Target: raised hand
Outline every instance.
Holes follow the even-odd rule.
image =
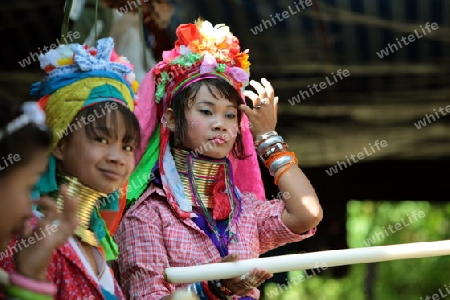
[[[251,99],[253,103],[253,109],[246,105],[240,105],[239,109],[245,112],[248,117],[251,124],[251,131],[255,137],[275,129],[277,121],[278,101],[278,97],[274,97],[274,90],[269,81],[262,77],[261,83],[251,80],[250,85],[257,91],[255,92],[248,90],[244,91],[244,95]]]
[[[17,253],[15,257],[15,262],[19,273],[30,278],[41,280],[45,280],[46,270],[51,258],[53,251],[59,246],[66,242],[69,237],[73,235],[74,231],[80,222],[77,215],[78,198],[68,197],[67,190],[67,186],[63,185],[60,191],[64,200],[63,212],[58,212],[55,201],[46,197],[43,197],[34,203],[38,205],[45,211],[44,217],[39,220],[39,223],[33,231],[28,226],[24,226],[24,229],[21,235],[20,241],[25,244],[22,250]]]

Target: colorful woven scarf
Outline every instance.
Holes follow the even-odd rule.
[[[46,113],[46,122],[53,131],[53,139],[48,153],[52,153],[58,142],[66,133],[69,125],[74,119],[78,112],[88,106],[105,101],[115,101],[133,111],[135,95],[138,86],[130,63],[123,57],[119,57],[113,49],[114,43],[112,38],[106,38],[98,41],[97,48],[89,48],[78,44],[64,45],[50,51],[40,58],[41,68],[47,73],[43,80],[32,85],[31,94],[40,98],[39,103]],[[120,191],[127,191],[125,187],[108,196],[108,201],[99,201],[104,204],[94,211],[91,217],[91,229],[99,240],[107,260],[117,259],[118,249],[112,238],[111,234],[115,231],[126,203],[126,195]],[[40,179],[33,192],[33,198],[59,190],[56,181],[56,159],[49,154],[49,162],[47,170]]]

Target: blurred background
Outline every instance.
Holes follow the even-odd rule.
[[[447,239],[450,213],[448,171],[450,167],[450,115],[450,44],[450,0],[319,0],[305,1],[233,0],[219,1],[111,0],[100,2],[95,22],[96,0],[74,0],[69,23],[75,42],[93,43],[96,37],[114,35],[119,54],[129,57],[141,77],[160,59],[162,51],[172,48],[175,29],[180,23],[192,22],[200,16],[214,23],[226,23],[241,42],[242,48],[250,48],[251,74],[253,79],[267,78],[273,85],[280,99],[278,131],[296,153],[302,168],[316,189],[324,209],[324,217],[315,236],[305,241],[279,248],[265,255],[274,255]],[[449,257],[432,258],[349,266],[278,275],[263,287],[265,299],[420,299],[450,289]],[[37,55],[53,44],[62,43],[63,1],[47,0],[19,0],[0,3],[0,30],[4,38],[0,58],[0,99],[14,98],[22,100],[31,99],[28,93],[29,85],[41,78]],[[268,173],[263,173],[269,199],[278,193]],[[388,234],[382,234],[384,230],[403,220],[411,224]],[[408,222],[414,212],[422,211],[425,217]],[[303,275],[308,278],[295,285],[292,278]],[[332,77],[346,69],[347,77]],[[376,140],[387,146],[376,148]]]

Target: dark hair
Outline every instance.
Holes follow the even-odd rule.
[[[125,142],[135,139],[136,148],[140,143],[140,126],[135,114],[122,104],[115,101],[106,101],[94,104],[87,107],[78,112],[71,123],[70,123],[66,132],[68,137],[73,132],[73,128],[78,128],[82,126],[81,124],[85,123],[85,132],[88,137],[92,138],[96,137],[100,134],[105,134],[113,136],[117,136],[118,128],[118,114],[121,114],[124,120],[125,130],[126,134],[125,138]],[[110,119],[105,116],[109,113]],[[110,129],[105,133],[105,128]],[[88,119],[86,123],[85,119]],[[90,117],[94,116],[93,119]]]
[[[179,141],[183,141],[187,135],[187,123],[185,115],[185,110],[193,105],[195,97],[202,86],[207,86],[208,90],[216,99],[220,96],[228,99],[229,101],[238,106],[244,103],[240,95],[235,88],[223,79],[215,78],[208,78],[191,84],[176,94],[171,101],[171,108],[173,109],[175,117],[175,125],[176,131],[172,133],[171,140],[173,144]],[[240,130],[238,130],[235,142],[231,152],[233,156],[239,159],[244,159],[248,156],[245,153]],[[241,111],[237,110],[238,126],[241,120]]]
[[[18,155],[19,159],[14,159],[14,163],[9,164],[4,169],[0,170],[0,177],[4,176],[14,168],[29,162],[33,155],[38,150],[47,150],[51,143],[52,137],[52,131],[48,128],[43,129],[38,127],[32,123],[30,123],[9,134],[5,134],[0,141],[0,158],[2,162],[9,155]],[[23,102],[17,101],[4,101],[0,101],[0,130],[3,131],[6,129],[7,125],[23,114],[22,107]]]

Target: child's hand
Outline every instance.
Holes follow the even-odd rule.
[[[22,275],[38,280],[45,280],[46,270],[51,258],[53,251],[59,246],[66,242],[69,237],[73,235],[74,231],[78,225],[79,221],[77,214],[78,199],[67,196],[67,186],[62,186],[60,191],[64,199],[64,203],[63,212],[59,213],[54,200],[47,198],[42,198],[35,202],[45,210],[45,215],[41,220],[32,233],[28,226],[24,226],[24,229],[21,235],[20,243],[22,243],[22,250],[16,254],[15,259],[17,270]]]
[[[264,77],[260,83],[253,80],[250,81],[250,85],[255,88],[258,94],[255,93],[249,90],[244,91],[244,95],[251,99],[253,102],[253,109],[246,105],[240,105],[239,109],[245,112],[248,117],[251,124],[251,131],[255,137],[275,129],[277,121],[278,97],[274,97],[274,90],[270,83]]]
[[[234,293],[240,296],[244,296],[273,276],[272,274],[265,271],[256,268],[247,273],[247,274],[229,279],[222,280],[222,284]],[[232,262],[238,260],[238,254],[231,254],[223,258],[222,262]]]

